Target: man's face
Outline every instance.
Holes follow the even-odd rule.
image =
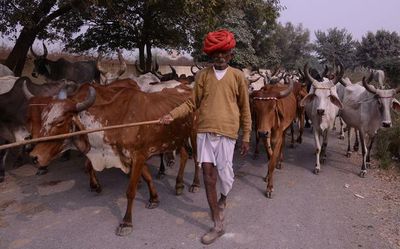
[[[230,50],[226,51],[218,51],[214,52],[211,56],[213,59],[213,64],[216,69],[224,69],[228,66],[228,62],[232,59],[232,51]]]

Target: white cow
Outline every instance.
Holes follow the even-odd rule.
[[[391,127],[392,123],[391,118],[391,108],[400,112],[400,103],[393,97],[396,93],[400,92],[400,88],[384,90],[377,89],[373,86],[368,84],[366,79],[363,77],[363,87],[358,84],[346,85],[343,101],[344,108],[341,110],[340,114],[344,121],[350,126],[356,128],[359,132],[359,136],[361,144],[363,159],[360,176],[365,178],[366,170],[370,163],[370,153],[375,136],[379,128],[384,127]],[[369,142],[367,147],[366,138],[368,135]]]
[[[385,88],[384,86],[385,74],[383,70],[372,69],[370,70],[373,77],[373,80],[379,83],[379,85],[380,89],[384,89]]]
[[[0,64],[0,77],[7,76],[14,76],[14,75],[13,71],[12,71],[6,66],[2,64]]]
[[[99,53],[96,63],[96,67],[100,72],[100,84],[103,85],[107,85],[116,80],[118,80],[121,75],[125,73],[127,66],[125,61],[120,50],[117,50],[120,65],[119,69],[116,73],[107,71],[106,69],[101,66],[102,53]]]
[[[332,129],[335,118],[338,112],[342,107],[342,104],[338,97],[335,84],[343,77],[344,70],[340,66],[340,70],[332,80],[325,79],[323,82],[319,82],[310,75],[307,64],[306,63],[304,70],[305,75],[312,85],[308,95],[301,100],[300,105],[304,107],[308,116],[312,121],[315,142],[316,150],[316,163],[314,173],[318,174],[320,170],[320,162],[324,162],[326,157],[326,150],[328,139],[328,131]],[[320,139],[322,135],[322,147]],[[322,160],[319,159],[321,155]]]

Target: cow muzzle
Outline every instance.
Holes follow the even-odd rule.
[[[390,122],[382,122],[382,127],[386,128],[390,128],[392,125],[392,123]]]
[[[323,109],[317,109],[317,114],[321,116],[325,114],[325,110]]]
[[[262,131],[258,131],[258,136],[261,138],[267,138],[269,133],[268,134],[268,130],[267,132]]]

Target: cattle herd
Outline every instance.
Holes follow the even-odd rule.
[[[47,80],[41,84],[34,83],[27,77],[15,77],[7,67],[0,65],[0,143],[4,144],[34,138],[44,137],[121,124],[156,120],[191,97],[196,72],[193,68],[202,69],[198,66],[192,66],[192,76],[180,75],[171,66],[171,73],[162,75],[158,71],[158,65],[150,72],[144,73],[138,68],[139,75],[129,75],[121,79],[126,69],[126,63],[118,51],[120,69],[113,73],[102,68],[100,55],[96,61],[69,62],[63,59],[55,61],[47,59],[47,49],[43,43],[44,55],[38,55],[31,49],[35,58],[32,76],[43,75]],[[249,96],[256,144],[253,157],[259,156],[258,143],[262,141],[268,156],[268,171],[265,177],[267,183],[265,196],[272,198],[274,168],[281,168],[286,131],[291,131],[291,144],[301,143],[304,126],[311,123],[315,142],[315,175],[321,172],[321,163],[325,162],[328,143],[328,133],[333,127],[337,118],[347,127],[348,139],[347,156],[351,155],[350,143],[351,131],[355,131],[356,137],[360,142],[363,157],[360,176],[365,177],[370,160],[370,151],[378,128],[392,126],[391,109],[400,110],[400,104],[394,97],[400,89],[384,89],[384,73],[374,69],[359,82],[352,82],[344,75],[345,69],[339,64],[333,69],[326,68],[322,74],[307,65],[295,72],[242,69],[249,83]],[[130,176],[127,192],[127,207],[123,220],[117,230],[117,235],[128,235],[132,230],[132,207],[140,175],[148,185],[150,196],[146,208],[156,208],[159,201],[146,160],[153,155],[161,155],[159,177],[164,174],[164,155],[169,163],[173,163],[175,150],[180,153],[180,165],[176,183],[176,194],[181,194],[184,188],[183,177],[186,161],[192,156],[196,164],[196,112],[183,118],[175,120],[169,125],[154,124],[121,129],[103,131],[29,145],[17,149],[17,165],[26,154],[38,168],[38,174],[46,174],[48,165],[68,150],[75,149],[86,156],[86,167],[92,191],[101,192],[101,186],[95,172],[112,167],[117,167]],[[0,182],[5,181],[5,163],[10,150],[0,150]],[[200,186],[198,166],[189,191],[196,192]],[[379,83],[378,89],[371,85],[371,80]],[[296,129],[299,133],[295,140],[294,133]]]

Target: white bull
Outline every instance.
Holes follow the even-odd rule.
[[[316,149],[316,163],[314,173],[318,174],[320,170],[320,162],[324,162],[326,157],[326,149],[328,141],[328,131],[332,129],[338,111],[342,108],[342,104],[338,97],[335,84],[343,77],[344,70],[340,66],[340,70],[332,80],[324,79],[324,82],[319,82],[310,75],[307,64],[306,63],[304,70],[305,75],[312,84],[309,94],[301,100],[300,105],[305,108],[307,115],[311,118],[312,122]],[[322,135],[322,147],[320,139]],[[321,156],[322,160],[319,160]]]
[[[373,86],[368,84],[366,79],[364,77],[362,82],[363,86],[356,84],[346,85],[343,100],[344,107],[341,111],[340,114],[343,119],[349,126],[353,127],[359,131],[359,136],[361,144],[363,159],[360,176],[365,178],[367,166],[370,164],[370,153],[375,136],[379,128],[384,127],[391,127],[392,124],[390,111],[392,107],[395,110],[400,111],[400,103],[393,97],[396,93],[400,92],[400,88],[384,90],[377,89]],[[366,141],[366,135],[369,139],[368,147]]]

